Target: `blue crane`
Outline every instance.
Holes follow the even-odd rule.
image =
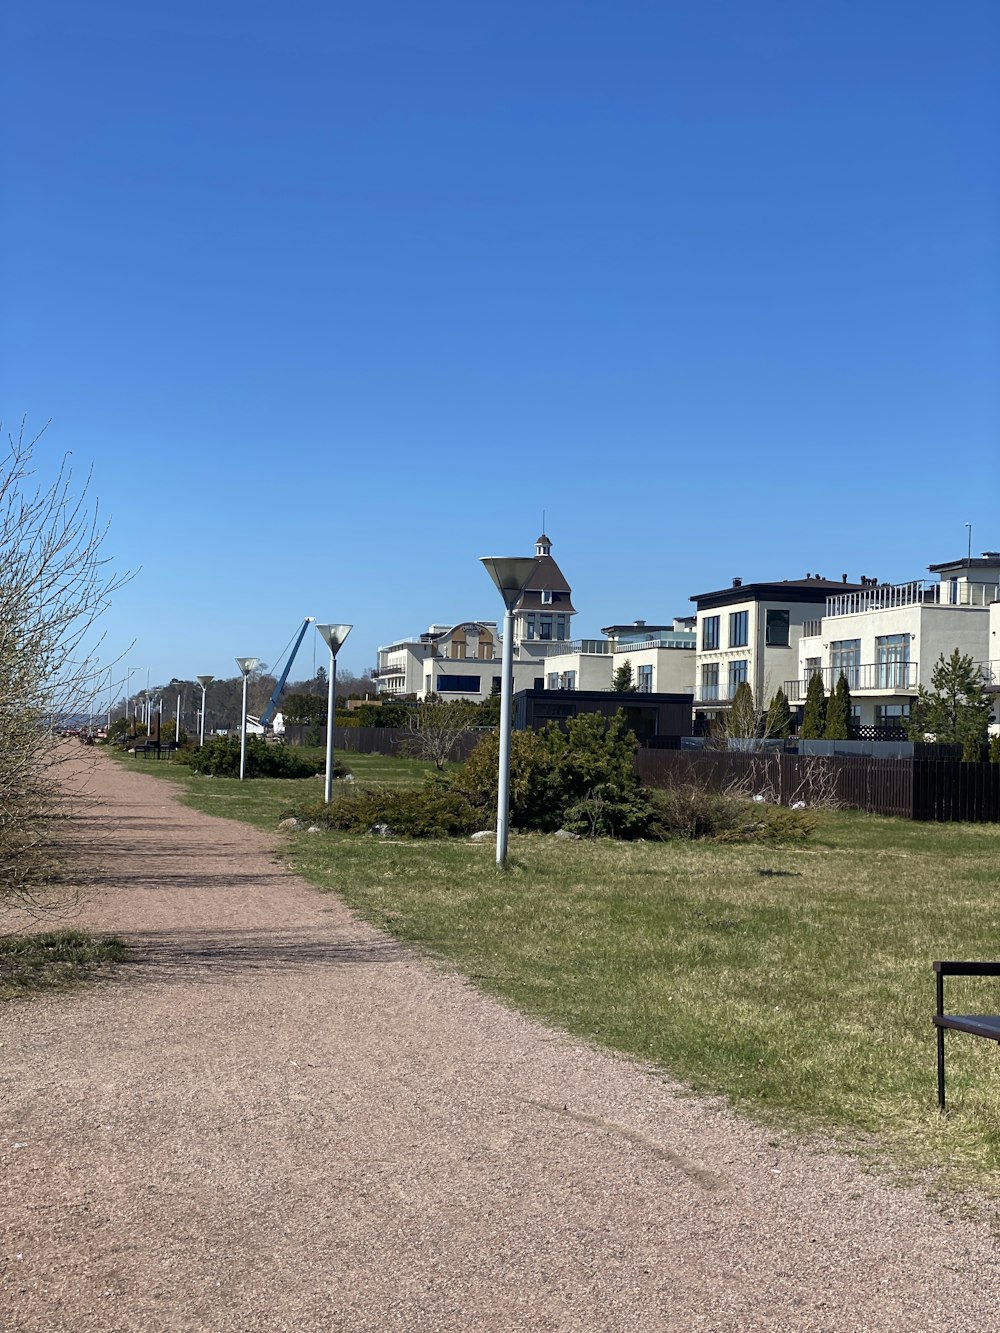
[[[276,710],[281,695],[295,658],[309,626],[315,622],[315,617],[306,617],[298,633],[283,670],[278,680],[266,707],[260,716],[256,721],[265,729],[269,724]]]

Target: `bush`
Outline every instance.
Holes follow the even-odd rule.
[[[246,773],[248,777],[267,777],[297,779],[310,777],[325,771],[325,760],[305,757],[300,751],[280,745],[269,744],[260,736],[247,737],[246,754]],[[240,736],[215,736],[189,754],[186,760],[194,772],[219,777],[238,777],[240,769]]]
[[[691,786],[677,786],[651,792],[654,808],[650,834],[664,839],[709,839],[724,842],[784,842],[805,839],[815,828],[819,820],[812,811],[798,811],[782,806],[755,802],[731,793],[714,792]]]
[[[518,829],[548,832],[563,828],[589,836],[641,837],[648,831],[652,810],[647,793],[633,771],[637,743],[620,713],[609,719],[597,714],[583,714],[569,720],[565,733],[553,722],[540,732],[515,732],[511,739],[510,824]],[[452,785],[485,811],[484,823],[496,818],[498,775],[499,735],[491,733],[481,741]]]
[[[366,833],[383,824],[395,834],[416,838],[441,838],[467,835],[482,826],[482,816],[463,795],[430,781],[420,788],[398,788],[376,787],[337,794],[330,803],[313,804],[292,812],[298,819],[349,832]]]

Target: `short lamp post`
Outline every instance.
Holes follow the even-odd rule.
[[[336,661],[337,655],[353,626],[349,624],[317,624],[316,629],[329,647],[330,659],[328,675],[327,732],[326,741],[325,802],[329,803],[332,797],[334,728],[336,689]]]
[[[239,657],[235,659],[243,677],[241,728],[240,768],[239,777],[240,781],[244,781],[246,766],[247,716],[247,702],[248,680],[249,675],[258,664],[259,659],[255,657]]]
[[[214,679],[214,675],[197,675],[196,680],[200,684],[202,692],[202,700],[199,733],[199,745],[204,747],[205,721],[206,695],[207,687]]]
[[[510,751],[512,721],[514,608],[539,564],[538,557],[481,558],[505,605],[502,645],[501,703],[497,819],[496,864],[503,867],[507,858],[509,815]]]

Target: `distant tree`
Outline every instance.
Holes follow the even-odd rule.
[[[280,707],[286,725],[325,725],[327,714],[327,700],[325,696],[304,692],[287,693],[282,696]]]
[[[850,691],[845,674],[841,671],[827,707],[824,733],[825,739],[846,740],[852,737],[853,712]]]
[[[988,756],[990,762],[1000,764],[1000,734],[996,734],[990,737],[989,745]]]
[[[821,739],[825,735],[826,699],[821,676],[817,671],[811,675],[807,689],[803,720],[800,730],[800,736],[804,739]]]
[[[768,737],[777,738],[787,738],[791,733],[791,712],[787,697],[779,687],[772,699],[768,709],[765,725],[765,733]]]
[[[619,693],[631,693],[636,691],[636,686],[633,677],[632,665],[630,659],[626,658],[614,673],[612,683],[612,691]]]
[[[985,692],[983,679],[971,656],[964,655],[956,647],[947,660],[942,653],[932,672],[930,692],[922,686],[911,709],[910,734],[912,739],[921,739],[932,734],[937,742],[963,745],[963,760],[976,761],[981,759],[986,747],[991,706],[989,698]]]
[[[407,728],[409,735],[408,748],[415,756],[433,761],[437,769],[443,769],[446,761],[452,757],[462,736],[476,724],[478,705],[460,700],[444,700],[429,696],[420,706],[409,713]]]

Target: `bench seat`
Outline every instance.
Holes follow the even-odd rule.
[[[937,1027],[950,1028],[970,1033],[1000,1042],[1000,1015],[966,1015],[934,1014],[934,1022]]]

